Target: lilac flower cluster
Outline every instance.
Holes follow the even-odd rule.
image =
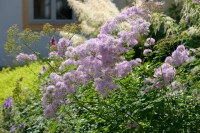
[[[147,84],[154,84],[149,88],[155,88],[153,87],[159,88],[166,84],[172,83],[176,75],[176,71],[175,67],[179,66],[185,62],[189,59],[189,54],[187,50],[185,49],[184,45],[179,45],[176,50],[172,53],[172,56],[170,56],[165,59],[165,63],[160,67],[156,69],[155,69],[154,73],[154,77],[153,79],[149,78],[146,79],[144,83]]]
[[[12,97],[11,99],[10,97],[6,99],[4,103],[4,107],[7,109],[8,109],[12,107]]]
[[[35,54],[31,54],[29,55],[24,53],[20,53],[20,54],[16,56],[16,60],[19,62],[32,61],[36,61],[37,60],[37,56]]]
[[[63,56],[64,56],[67,49],[67,47],[71,46],[73,43],[73,42],[68,39],[64,38],[60,38],[57,45],[58,53],[58,55],[62,57]]]
[[[73,43],[71,40],[64,38],[60,38],[58,42],[58,44],[56,41],[54,37],[53,36],[50,40],[51,48],[51,52],[49,54],[49,59],[53,59],[58,60],[63,59],[63,58],[65,55],[65,53],[69,47],[72,47]]]
[[[151,52],[152,54],[152,50],[150,49],[146,49],[143,51],[143,55],[146,56],[150,54]]]
[[[145,43],[144,44],[145,47],[149,47],[155,44],[155,39],[151,38],[147,38]],[[147,48],[147,50],[146,48],[143,52],[143,55],[146,56],[150,54],[151,52],[152,54],[152,50]]]
[[[144,45],[145,47],[149,47],[155,44],[155,39],[153,38],[147,38],[145,44]]]
[[[172,53],[172,56],[167,57],[165,61],[165,62],[173,65],[174,66],[179,66],[183,64],[185,62],[189,60],[189,52],[185,49],[184,45],[179,45],[176,50]]]
[[[141,9],[134,7],[125,10],[115,18],[109,21],[102,26],[101,30],[99,35],[95,38],[90,39],[83,44],[75,47],[74,48],[69,40],[60,39],[58,43],[58,55],[61,56],[65,55],[66,61],[62,62],[59,68],[60,71],[65,72],[62,76],[55,73],[51,74],[43,96],[43,104],[45,107],[45,115],[50,116],[54,116],[56,112],[60,105],[66,101],[66,95],[73,93],[77,90],[78,87],[87,83],[92,80],[94,84],[96,91],[105,96],[110,91],[116,88],[121,87],[115,84],[112,77],[121,78],[125,77],[129,72],[131,72],[133,67],[139,66],[143,62],[139,58],[132,60],[128,61],[122,56],[137,44],[139,35],[144,35],[148,33],[150,24],[145,20],[145,12]],[[121,30],[117,27],[123,22],[127,22],[133,27],[128,30]],[[75,66],[75,69],[67,71],[66,67],[71,66],[71,65]],[[113,34],[113,31],[116,31],[116,34]],[[139,26],[139,30],[135,28]],[[129,21],[126,20],[129,19]]]
[[[127,22],[131,25],[132,25],[132,32],[143,32],[143,34],[148,34],[149,30],[150,23],[146,21],[146,20],[150,18],[148,13],[144,9],[135,7],[131,7],[126,10],[123,11],[112,20],[107,21],[101,28],[100,33],[101,34],[111,34],[115,31],[116,31],[121,28],[119,27],[120,23]]]
[[[199,4],[200,4],[200,0],[193,0],[194,3]]]
[[[61,59],[59,55],[58,56],[58,52],[54,51],[53,51],[49,53],[49,59]]]
[[[161,79],[165,82],[163,83],[167,83],[166,84],[173,80],[175,76],[176,72],[175,68],[169,64],[168,63],[164,63],[160,68],[155,69],[154,77]]]

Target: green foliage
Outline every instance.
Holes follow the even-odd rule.
[[[25,66],[21,67],[17,67],[13,69],[9,68],[4,68],[0,73],[1,80],[0,81],[0,87],[1,91],[0,96],[0,104],[2,104],[3,100],[5,100],[7,97],[12,96],[13,93],[12,92],[16,87],[16,83],[19,79],[23,80],[20,82],[20,84],[23,89],[30,90],[35,90],[39,88],[39,86],[38,82],[39,82],[38,78],[38,74],[41,70],[41,65],[38,63],[32,63],[32,64]]]
[[[16,25],[14,25],[8,29],[7,33],[8,33],[7,37],[7,41],[4,47],[5,47],[6,52],[11,55],[15,55],[22,51],[25,46],[28,47],[38,41],[39,41],[40,37],[38,33],[37,32],[33,32],[33,31],[29,29],[25,29],[24,31],[20,32],[18,26]]]
[[[154,132],[200,132],[200,84],[200,51],[198,47],[200,46],[200,30],[198,22],[199,18],[199,5],[195,4],[188,0],[183,3],[182,13],[184,13],[183,17],[178,21],[162,13],[153,13],[151,21],[152,25],[150,35],[156,39],[156,45],[150,47],[153,51],[150,56],[143,56],[142,53],[144,48],[143,43],[146,38],[141,38],[140,43],[135,49],[124,55],[127,61],[140,56],[143,62],[141,66],[133,69],[133,73],[129,73],[126,77],[121,79],[115,78],[115,83],[119,85],[120,87],[103,96],[96,91],[93,85],[93,81],[78,88],[75,93],[67,95],[65,103],[53,118],[48,118],[43,115],[44,108],[41,101],[43,89],[38,88],[45,88],[50,73],[57,69],[62,60],[57,60],[53,61],[49,59],[45,59],[49,67],[45,73],[40,77],[41,81],[37,78],[40,71],[39,63],[35,63],[22,67],[18,67],[13,70],[8,69],[3,69],[0,74],[1,78],[0,83],[0,87],[2,91],[0,95],[0,101],[2,105],[3,100],[9,96],[13,97],[14,103],[10,110],[3,110],[3,114],[0,129],[9,130],[12,126],[16,126],[16,132],[47,132],[58,133],[62,132],[79,133],[100,133],[98,132],[108,133],[115,132],[113,133]],[[166,84],[162,87],[158,88],[150,88],[145,82],[145,78],[153,77],[154,69],[159,67],[164,61],[166,57],[170,55],[180,43],[184,43],[187,48],[193,48],[193,55],[195,59],[186,63],[179,67],[176,67],[176,78],[173,80],[181,84],[177,88],[173,88],[172,84]],[[46,36],[50,36],[58,31],[49,24],[45,24],[42,32],[36,34],[29,30],[19,33],[17,27],[15,26],[8,30],[8,42],[6,48],[11,51],[17,48],[13,45],[17,39],[25,44],[34,43],[38,36],[36,35]],[[61,75],[68,71],[74,70],[74,66],[70,66],[59,73]],[[70,27],[66,26],[61,30],[66,31],[70,29],[75,32],[76,27]],[[19,127],[21,124],[25,124],[24,128]],[[6,116],[6,111],[10,113]],[[30,72],[29,67],[34,73]]]
[[[145,78],[152,74],[153,67],[155,69],[155,64],[149,62],[142,65],[141,67],[134,69],[134,76],[130,75],[123,79],[117,80],[115,81],[122,87],[109,93],[107,96],[103,97],[98,94],[90,83],[82,87],[80,87],[76,94],[70,96],[70,102],[60,109],[56,118],[58,119],[56,125],[57,129],[61,132],[66,130],[66,126],[69,132],[77,132],[81,133],[88,132],[103,132],[107,133],[114,132],[124,133],[141,132],[189,132],[191,131],[198,132],[200,125],[200,116],[199,112],[200,106],[199,95],[197,95],[196,90],[199,90],[199,76],[194,76],[191,72],[189,68],[193,68],[199,64],[198,59],[195,61],[184,65],[178,69],[178,74],[175,81],[180,81],[183,85],[177,94],[175,89],[169,89],[170,85],[159,89],[153,88],[146,93],[142,92],[147,89],[143,83]],[[65,120],[65,126],[61,126],[59,122]]]

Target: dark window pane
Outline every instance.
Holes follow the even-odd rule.
[[[68,5],[68,4],[67,0],[56,0],[56,19],[72,19],[72,10]]]
[[[51,0],[34,0],[34,19],[51,19]]]

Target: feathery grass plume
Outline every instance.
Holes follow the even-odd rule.
[[[181,12],[182,14],[181,24],[182,22],[185,26],[186,28],[189,25],[195,25],[199,26],[200,16],[199,11],[200,13],[200,4],[197,3],[193,0],[185,0],[183,4],[183,7]]]
[[[76,34],[69,32],[65,32],[61,31],[60,34],[62,37],[69,39],[72,41],[73,41],[73,46],[77,46],[83,43],[87,40],[84,36],[80,34]]]
[[[97,30],[103,23],[112,18],[119,13],[119,11],[115,5],[115,4],[110,1],[112,0],[86,0],[82,1],[78,0],[68,0],[69,5],[70,5],[78,16],[81,23],[82,32],[89,34],[96,32],[96,28]]]
[[[162,1],[162,2],[157,1],[153,0],[135,0],[131,3],[134,4],[138,7],[140,7],[148,9],[151,11],[161,11],[163,9],[165,2]]]
[[[151,22],[155,35],[160,29],[162,24],[164,27],[164,32],[165,32],[167,37],[169,37],[169,35],[172,35],[177,34],[178,30],[178,25],[177,25],[175,20],[172,18],[162,13],[153,13],[151,18],[150,21]]]

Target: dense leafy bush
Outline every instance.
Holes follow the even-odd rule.
[[[12,98],[8,98],[4,103],[3,112],[3,121],[2,128],[16,132],[81,132],[109,132],[129,133],[136,132],[200,132],[200,81],[200,56],[199,43],[194,41],[199,40],[199,31],[198,24],[184,16],[177,22],[164,14],[154,13],[151,18],[146,10],[134,6],[123,11],[112,20],[107,21],[100,29],[100,33],[96,38],[92,38],[80,45],[74,45],[70,38],[60,38],[57,43],[55,38],[51,38],[49,58],[46,59],[48,67],[44,66],[39,76],[40,82],[40,88],[35,92],[22,97],[26,93],[22,92],[21,79],[17,81]],[[29,56],[21,54],[19,62],[30,57]],[[195,32],[187,33],[196,25]],[[188,0],[185,4],[191,4],[192,1]],[[184,14],[185,7],[181,10]],[[199,5],[195,4],[195,10]],[[152,23],[150,28],[149,20]]]

